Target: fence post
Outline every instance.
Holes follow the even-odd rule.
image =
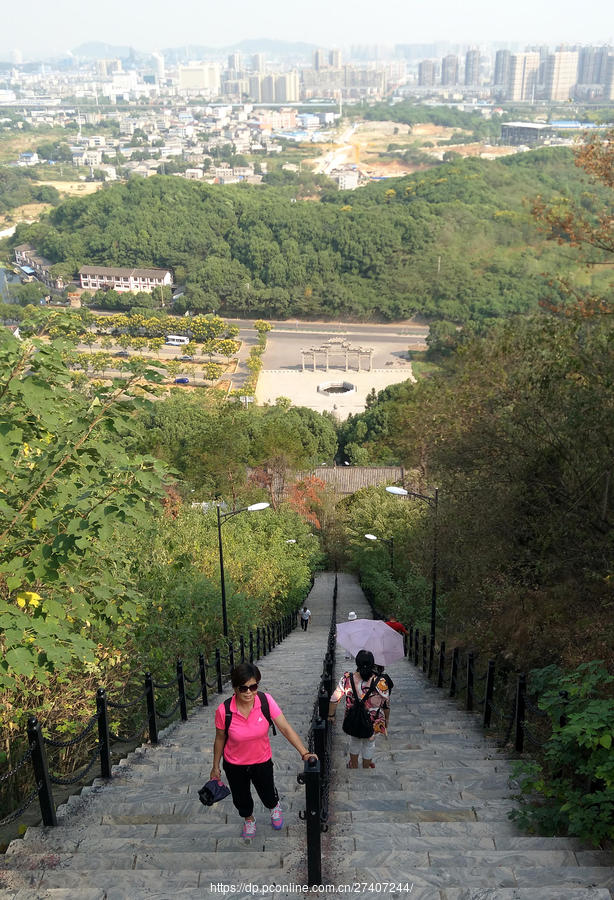
[[[444,683],[445,663],[445,641],[441,641],[440,645],[438,670],[437,687],[442,688]]]
[[[149,740],[151,744],[158,744],[158,733],[156,715],[156,708],[153,682],[153,678],[150,672],[147,672],[145,676],[145,686],[148,717],[148,728]]]
[[[28,718],[27,729],[28,740],[32,755],[32,760],[43,824],[47,826],[57,826],[57,820],[48,768],[43,736],[40,724],[35,716]]]
[[[451,676],[450,689],[450,697],[454,697],[456,694],[458,672],[459,658],[459,648],[455,647],[453,651],[452,664]]]
[[[313,887],[322,883],[321,862],[321,828],[320,824],[321,816],[320,785],[320,760],[311,759],[304,764],[304,771],[299,777],[299,783],[305,783],[306,792],[306,809],[303,817],[306,821],[307,839],[307,879],[309,887]]]
[[[253,633],[250,628],[249,637],[249,662],[252,663],[254,662],[254,648]]]
[[[474,687],[474,656],[473,652],[469,652],[467,656],[467,675],[466,698],[466,711],[473,711]]]
[[[231,639],[228,643],[228,649],[229,669],[231,672],[234,668],[234,643]]]
[[[515,708],[515,749],[518,753],[523,751],[524,739],[525,699],[526,687],[526,679],[525,675],[521,673],[517,677],[516,701]]]
[[[418,667],[419,659],[419,630],[417,627],[414,634],[414,665]]]
[[[491,723],[492,705],[492,700],[494,689],[495,660],[489,659],[488,664],[485,693],[485,699],[483,723],[483,728],[489,728]]]
[[[412,624],[409,629],[409,634],[407,642],[405,645],[405,656],[411,657],[412,650],[413,646],[413,638],[414,628]]]
[[[100,755],[101,773],[102,778],[111,778],[111,768],[110,745],[108,719],[106,693],[104,688],[98,688],[96,695],[96,703],[98,719],[98,738]]]
[[[427,670],[427,641],[426,634],[422,634],[422,670],[425,674]]]
[[[215,649],[215,660],[217,680],[217,692],[222,693],[223,689],[222,676],[221,659],[219,647]]]
[[[260,626],[256,626],[256,659],[260,659],[261,651],[260,642],[261,644],[260,631]]]
[[[273,625],[269,626],[269,633],[270,649],[274,649],[276,645],[275,638],[275,625],[273,622]],[[271,643],[272,640],[272,645]]]
[[[243,663],[245,662],[245,644],[244,637],[242,634],[240,637],[240,662]]]
[[[207,687],[206,672],[205,659],[202,651],[199,655],[199,667],[201,687],[202,697],[202,706],[208,706],[208,692]]]
[[[178,695],[180,710],[181,720],[186,722],[188,717],[187,712],[187,707],[185,689],[185,683],[183,667],[183,662],[181,658],[177,658],[176,668],[178,687]]]

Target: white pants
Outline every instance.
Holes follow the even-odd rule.
[[[365,760],[372,760],[374,754],[375,742],[375,737],[364,739],[349,736],[349,753],[352,755],[356,755],[360,756]]]

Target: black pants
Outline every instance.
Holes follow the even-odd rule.
[[[238,765],[230,763],[224,760],[223,767],[232,796],[234,805],[243,819],[251,816],[253,812],[253,799],[251,794],[250,785],[253,785],[260,799],[265,807],[272,809],[276,806],[279,798],[274,782],[273,763],[271,759],[265,762],[248,765]]]
[[[302,630],[306,631],[308,626],[308,619],[305,619],[301,618],[301,626]]]

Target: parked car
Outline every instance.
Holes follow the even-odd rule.
[[[178,358],[182,361],[193,361],[194,357],[190,355],[183,355]]]
[[[175,384],[189,384],[189,378],[187,377],[176,377],[174,381]]]
[[[121,350],[115,353],[114,352],[114,357],[128,358],[130,355],[128,351],[126,350]]]

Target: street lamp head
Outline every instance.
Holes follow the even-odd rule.
[[[247,507],[247,511],[259,511],[269,507],[271,505],[267,502],[262,502],[260,503],[256,503],[251,505]]]
[[[386,491],[394,495],[407,496],[409,492],[404,489],[405,488],[394,486],[387,486]]]
[[[364,537],[369,540],[372,541],[376,541],[378,540],[377,536],[376,536],[372,534],[365,534]]]

